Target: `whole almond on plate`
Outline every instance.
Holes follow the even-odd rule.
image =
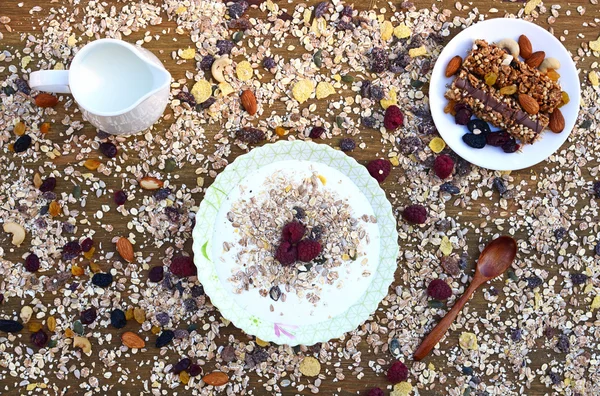
[[[120,237],[117,242],[116,244],[116,248],[121,257],[128,262],[133,262],[134,260],[134,253],[133,246],[129,240],[125,237]]]
[[[530,96],[526,94],[519,94],[518,99],[520,104],[527,113],[534,115],[538,113],[539,111],[539,105],[535,99]]]
[[[146,176],[140,180],[140,185],[143,189],[150,190],[156,190],[163,187],[164,182],[154,177]]]
[[[256,98],[254,94],[251,90],[247,90],[243,91],[240,97],[242,105],[247,112],[251,115],[255,115],[257,111],[257,102]]]
[[[525,35],[521,35],[518,40],[518,41],[520,52],[521,57],[526,60],[527,59],[531,56],[533,52],[532,49],[532,45],[530,41]]]
[[[457,55],[450,60],[446,68],[445,75],[446,77],[450,77],[454,75],[460,68],[462,64],[462,60],[463,61],[461,57]]]
[[[223,385],[227,383],[229,379],[228,375],[222,372],[215,371],[208,374],[201,379],[206,383],[206,384],[214,386],[219,386]]]
[[[45,108],[50,107],[55,107],[58,102],[58,98],[55,96],[51,95],[47,93],[39,93],[35,98],[35,104],[39,107]]]
[[[559,108],[555,108],[553,112],[551,113],[549,121],[549,127],[551,131],[555,133],[559,133],[563,131],[565,127],[565,120],[563,115]]]
[[[538,68],[543,61],[545,57],[545,52],[543,51],[538,51],[533,53],[526,59],[525,63],[530,66],[534,68]]]
[[[134,348],[140,349],[145,347],[145,341],[136,334],[132,332],[126,332],[122,334],[121,339],[124,345],[128,347],[133,349]]]

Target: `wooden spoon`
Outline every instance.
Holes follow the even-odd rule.
[[[488,244],[480,255],[477,264],[475,274],[468,288],[460,299],[456,302],[452,308],[429,334],[422,342],[415,352],[413,357],[416,361],[420,361],[427,356],[444,335],[459,313],[475,291],[484,283],[504,273],[511,265],[516,255],[517,249],[516,241],[512,237],[506,236],[501,236]]]

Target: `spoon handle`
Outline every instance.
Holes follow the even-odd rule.
[[[420,345],[414,353],[414,360],[419,361],[426,357],[445,334],[464,306],[481,283],[478,279],[473,279],[468,288],[459,300],[454,305],[452,308],[442,319],[421,343]]]

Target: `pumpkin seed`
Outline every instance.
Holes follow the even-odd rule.
[[[313,57],[313,61],[318,68],[320,68],[322,65],[322,50],[318,50],[314,55]]]

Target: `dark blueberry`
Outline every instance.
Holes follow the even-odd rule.
[[[555,336],[556,332],[556,329],[552,327],[548,326],[544,329],[544,334],[547,339],[551,339]]]
[[[376,86],[372,86],[370,91],[370,95],[373,100],[379,101],[384,98],[385,94],[385,93],[382,87],[378,85],[374,85]]]
[[[280,290],[279,286],[274,286],[270,289],[269,294],[272,300],[277,301],[278,301],[282,293],[281,292],[281,288]]]
[[[75,231],[75,225],[72,224],[68,222],[63,222],[62,224],[62,228],[64,233],[73,234]]]
[[[16,94],[16,90],[14,89],[10,86],[4,86],[6,87],[2,87],[2,91],[6,96],[10,96],[14,95],[15,92]]]
[[[535,275],[532,276],[527,278],[527,283],[529,288],[534,289],[542,285],[543,284],[543,280],[539,277]]]
[[[369,98],[370,96],[370,92],[372,85],[371,81],[367,80],[363,80],[361,85],[360,92],[361,96],[364,98]]]
[[[502,178],[498,177],[495,177],[493,181],[493,188],[501,195],[505,194],[508,190]]]
[[[593,191],[595,195],[595,198],[600,199],[600,181],[596,181],[593,185]]]
[[[41,329],[36,332],[32,334],[30,338],[32,343],[36,346],[40,348],[42,348],[46,346],[48,342],[49,338],[47,334],[42,330]]]
[[[112,158],[116,157],[117,153],[117,148],[113,143],[107,142],[103,142],[105,143],[101,143],[99,147],[102,154],[108,158]]]
[[[389,344],[389,348],[390,352],[394,355],[397,355],[400,351],[400,344],[398,339],[397,338],[393,338],[390,342]]]
[[[25,269],[29,272],[36,272],[39,270],[40,266],[40,260],[39,258],[36,254],[32,253],[26,257],[25,262]]]
[[[475,134],[477,134],[482,133],[486,134],[490,132],[490,128],[487,122],[484,121],[479,119],[472,119],[474,120],[470,120],[467,124],[467,129],[468,127],[469,131]],[[476,130],[480,131],[477,133]]]
[[[412,59],[407,53],[401,53],[403,54],[399,54],[396,58],[391,61],[389,68],[392,73],[400,73],[404,72],[405,68],[409,65]]]
[[[190,367],[192,361],[188,358],[184,358],[174,365],[171,371],[175,374],[178,374],[186,370]]]
[[[320,126],[316,126],[311,129],[309,136],[312,139],[318,139],[322,137],[325,132],[325,128]]]
[[[588,277],[586,274],[580,273],[571,273],[570,276],[570,278],[573,284],[576,285],[581,285],[586,283],[588,279]]]
[[[196,105],[196,111],[202,111],[209,108],[211,106],[216,102],[216,98],[211,96],[205,101],[201,103]]]
[[[126,193],[122,190],[119,190],[114,193],[114,202],[118,205],[124,205],[127,201],[127,197]]]
[[[462,374],[471,376],[473,373],[473,368],[471,367],[463,366],[462,370]]]
[[[172,277],[169,272],[163,275],[165,276],[164,277],[162,283],[163,287],[169,290],[172,290],[174,286],[173,284]]]
[[[155,345],[157,348],[161,348],[167,345],[173,340],[174,336],[174,332],[170,330],[165,330],[157,337]]]
[[[82,324],[89,324],[93,323],[96,319],[97,317],[97,313],[95,309],[96,308],[91,307],[91,308],[85,310],[81,312],[80,316],[80,320]]]
[[[599,241],[594,250],[594,251],[596,255],[600,256],[600,243]]]
[[[324,230],[322,226],[318,225],[313,227],[310,233],[309,239],[313,240],[317,240],[317,241],[321,239],[323,235]]]
[[[69,242],[63,246],[62,257],[65,260],[71,260],[77,257],[81,252],[81,247],[78,241],[73,241]]]
[[[388,54],[386,50],[382,48],[373,48],[370,55],[371,63],[371,71],[375,73],[381,73],[387,70],[389,66],[389,59]]]
[[[467,125],[469,121],[471,118],[472,114],[470,111],[465,109],[460,109],[462,110],[457,111],[455,117],[455,123],[458,125]]]
[[[315,18],[319,18],[323,17],[328,10],[329,10],[330,4],[328,1],[324,1],[319,3],[315,6],[314,14]]]
[[[564,238],[568,233],[568,231],[563,227],[559,227],[561,228],[557,228],[554,232],[554,235],[557,240],[560,240]]]
[[[154,266],[149,272],[148,278],[150,282],[155,282],[155,283],[159,282],[163,279],[164,275],[164,267],[162,266]]]
[[[175,97],[183,103],[187,103],[192,107],[196,106],[196,101],[194,97],[191,93],[183,91],[180,91]]]
[[[42,194],[43,198],[47,200],[47,201],[51,201],[56,200],[57,196],[53,191],[47,191]]]
[[[450,194],[455,195],[460,193],[460,189],[449,182],[448,182],[441,184],[440,189],[441,191],[446,192]]]
[[[188,337],[189,336],[189,332],[187,330],[183,329],[178,329],[174,331],[175,338],[178,339],[184,339]]]
[[[169,206],[165,208],[165,212],[170,221],[174,223],[178,222],[180,217],[180,213],[179,213],[178,209],[171,206]]]
[[[356,145],[355,141],[351,138],[344,138],[340,140],[339,146],[342,151],[347,152],[352,151],[355,149]]]
[[[83,252],[87,252],[90,251],[93,246],[93,241],[92,239],[88,237],[81,242],[81,248]]]
[[[162,327],[168,325],[170,318],[169,314],[164,312],[161,312],[156,314],[156,319]]]
[[[345,5],[340,13],[340,16],[345,17],[350,17],[351,19],[354,9],[353,11],[353,7],[349,5]]]
[[[510,140],[502,145],[502,148],[505,153],[513,153],[517,151],[520,147],[520,146],[513,137]]]
[[[263,67],[267,70],[271,70],[275,68],[276,67],[276,63],[274,59],[271,57],[265,57],[263,60]]]
[[[336,26],[337,30],[354,30],[355,26],[351,18],[343,17],[338,22]]]
[[[29,95],[31,91],[31,89],[27,81],[23,79],[19,78],[20,79],[16,79],[14,82],[17,88],[17,90],[27,95]]]
[[[109,286],[113,281],[113,277],[111,273],[97,273],[93,275],[92,279],[92,283],[97,286],[100,287],[104,288]]]
[[[302,208],[298,206],[294,206],[292,209],[294,217],[299,220],[301,220],[305,218],[306,214],[305,210]]]
[[[234,47],[234,43],[232,42],[233,41],[220,39],[221,40],[217,40],[216,45],[218,52],[219,55],[229,55]]]
[[[20,153],[26,151],[30,146],[32,142],[32,140],[30,136],[25,134],[25,135],[20,136],[15,142],[13,146],[14,152],[16,153]]]
[[[96,137],[101,140],[107,139],[112,135],[102,130],[100,130],[98,129],[96,133]]]
[[[375,128],[377,124],[377,119],[373,116],[365,116],[367,117],[362,117],[361,121],[362,125],[363,125],[368,128]]]
[[[208,54],[203,57],[200,63],[200,67],[202,71],[208,72],[210,71],[215,60],[215,56]]]
[[[472,164],[469,162],[465,160],[460,157],[459,157],[455,159],[455,164],[456,174],[460,176],[465,176],[471,173],[472,169]]]
[[[239,1],[230,5],[228,9],[229,16],[233,19],[237,19],[243,15],[246,11],[248,7],[248,3],[245,1]]]
[[[557,385],[561,383],[561,379],[559,375],[556,373],[552,371],[551,370],[548,375],[553,385]]]
[[[413,154],[420,150],[424,146],[420,138],[416,136],[408,136],[408,137],[397,139],[397,146],[402,154],[407,155]]]
[[[264,349],[260,348],[254,351],[251,355],[253,360],[255,364],[258,364],[267,361],[269,356],[267,352]]]
[[[486,139],[485,135],[481,134],[477,135],[470,133],[466,133],[468,134],[463,135],[462,140],[470,147],[477,149],[481,149],[485,147],[486,143]]]
[[[197,310],[198,308],[196,300],[193,298],[189,298],[185,300],[184,301],[184,308],[189,312],[193,312]]]
[[[192,377],[194,377],[202,374],[203,371],[201,367],[197,364],[192,364],[188,369],[188,374]]]
[[[155,199],[159,201],[161,201],[167,199],[172,192],[170,188],[166,187],[168,188],[161,188],[157,190],[154,194]]]
[[[568,353],[570,349],[570,343],[569,338],[566,334],[562,334],[558,336],[558,341],[556,345],[559,350],[564,353]]]
[[[50,192],[54,190],[56,186],[57,182],[55,177],[47,177],[42,183],[39,188],[39,190],[43,193]]]
[[[112,326],[119,329],[125,327],[127,321],[126,318],[125,314],[122,310],[118,309],[114,309],[111,313],[110,317],[111,323]]]
[[[4,319],[0,319],[0,331],[10,333],[14,333],[19,332],[24,328],[23,324],[13,320]]]
[[[193,285],[191,289],[191,293],[192,297],[196,298],[204,295],[205,294],[204,289],[202,285]]]
[[[512,330],[510,335],[511,339],[515,342],[521,341],[522,339],[522,329],[517,328]]]
[[[505,131],[497,131],[499,132],[494,132],[488,133],[486,137],[487,141],[487,145],[488,144],[495,147],[501,147],[512,139],[512,137]]]

